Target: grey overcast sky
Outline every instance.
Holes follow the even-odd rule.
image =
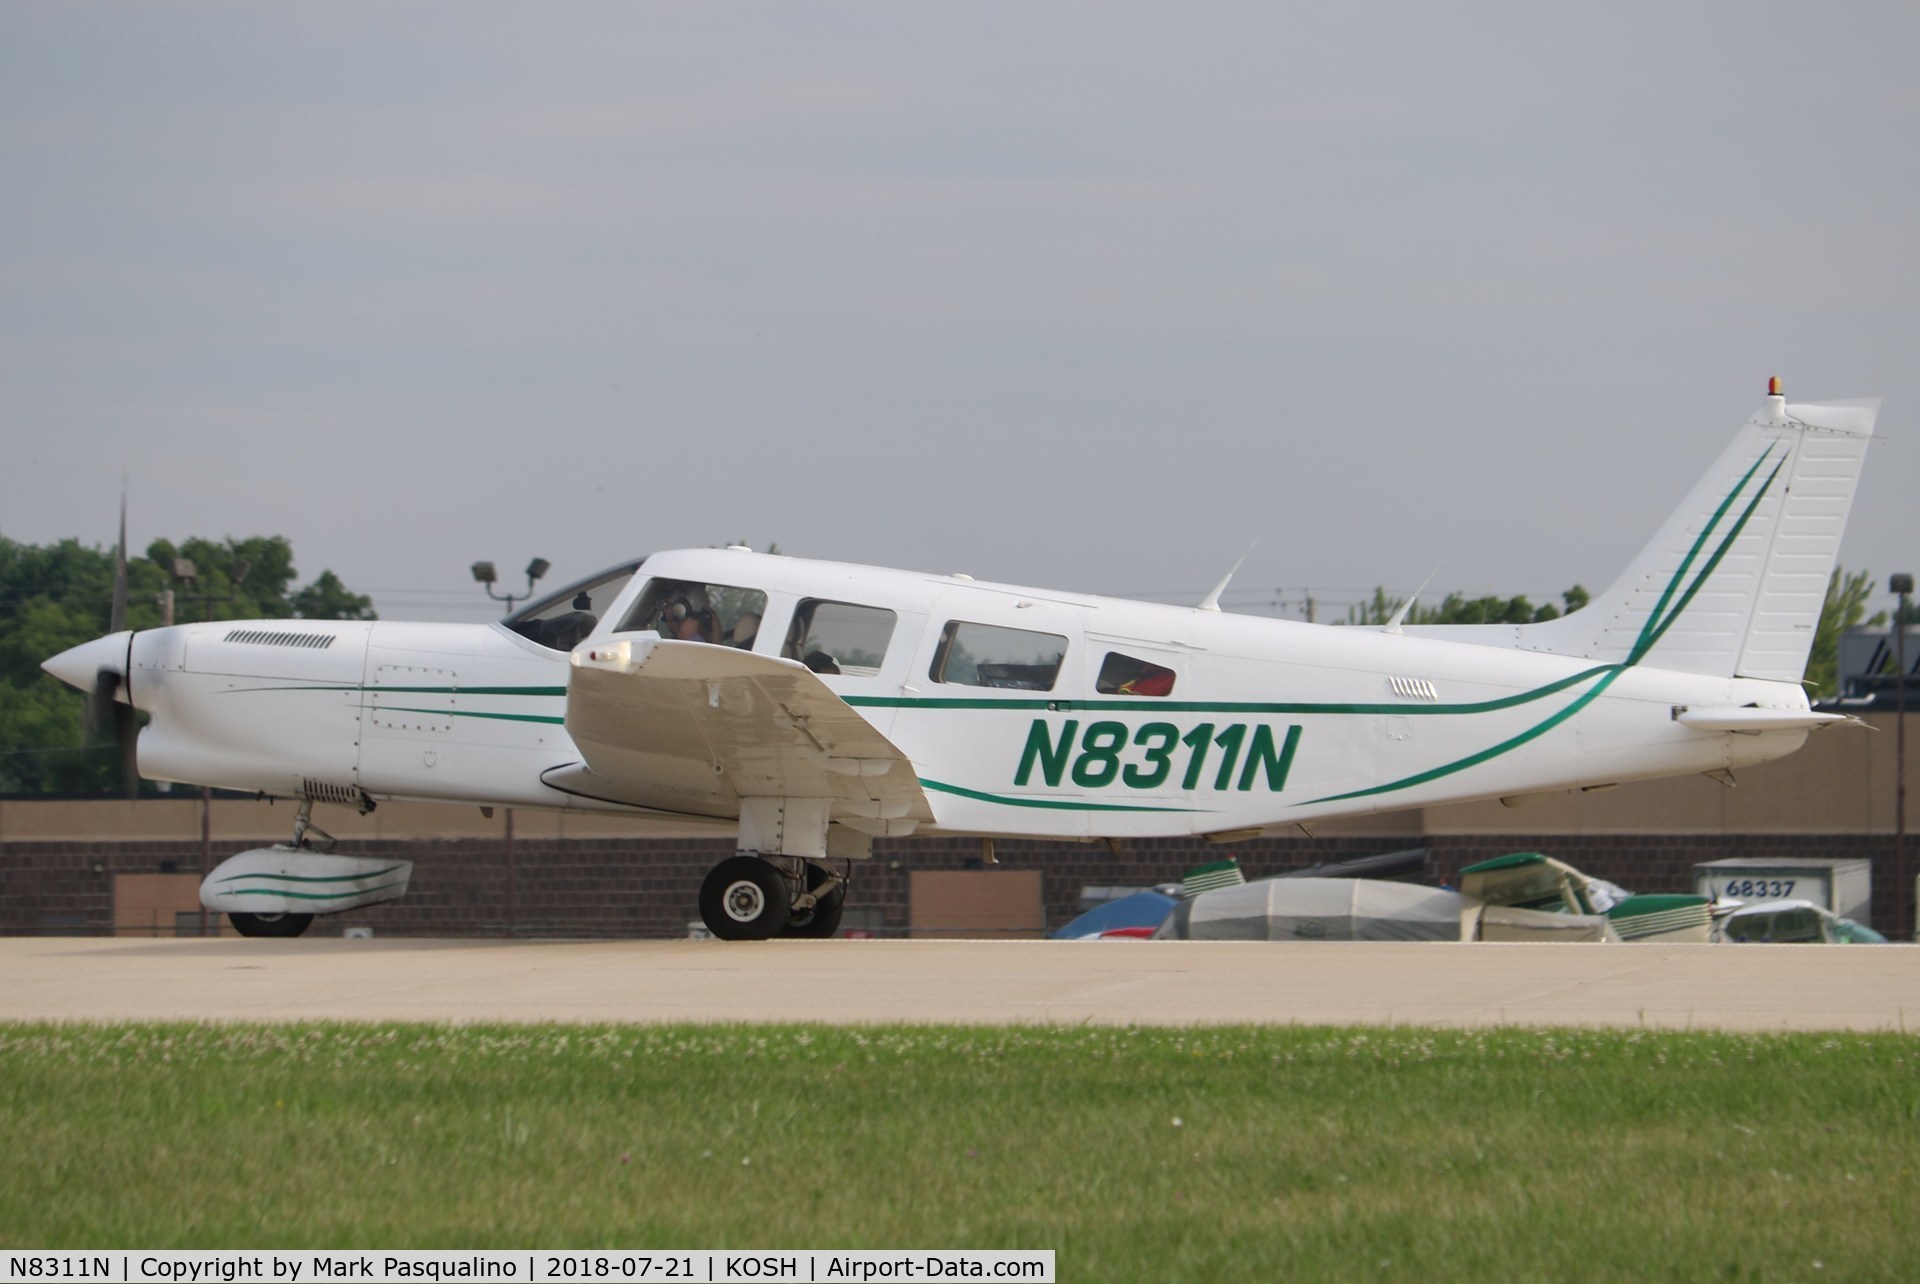
[[[1841,560],[1876,574],[1920,567],[1911,497],[1920,493],[1920,7],[1910,3],[1284,4],[9,4],[0,19],[0,534],[109,543],[124,469],[136,551],[156,536],[287,534],[304,580],[331,567],[390,618],[485,618],[468,563],[552,560],[550,587],[641,551],[742,540],[798,554],[1193,602],[1257,538],[1228,603],[1259,611],[1313,589],[1330,614],[1374,585],[1532,594],[1609,582],[1781,375],[1791,399],[1888,398]]]

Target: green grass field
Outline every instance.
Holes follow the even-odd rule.
[[[1904,1035],[1742,1035],[1518,1030],[1146,1029],[0,1025],[0,1242],[9,1247],[302,1247],[1055,1248],[1061,1279],[1920,1278],[1920,1041]]]

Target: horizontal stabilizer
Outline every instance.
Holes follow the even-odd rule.
[[[1763,732],[1809,730],[1841,723],[1856,723],[1860,720],[1848,715],[1787,708],[1732,707],[1728,708],[1689,708],[1676,710],[1674,720],[1682,725],[1701,731],[1759,733]]]

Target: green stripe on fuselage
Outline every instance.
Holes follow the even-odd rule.
[[[920,777],[918,783],[925,789],[1007,806],[1055,810],[1072,810],[1114,812],[1198,812],[1206,809],[1142,805],[1107,804],[1065,800],[998,795]]]
[[[379,713],[411,713],[432,716],[442,716],[450,718],[470,718],[527,722],[564,725],[565,719],[561,716],[521,714],[453,709],[429,709],[398,706],[381,706],[373,711]]]
[[[1244,701],[1176,701],[1155,697],[1120,699],[944,698],[848,696],[842,698],[853,707],[931,710],[983,710],[1077,712],[1133,712],[1148,715],[1183,713],[1257,715],[1464,715],[1495,711],[1537,701],[1608,671],[1611,666],[1597,666],[1582,672],[1518,694],[1481,701],[1450,704],[1423,704],[1392,702],[1270,702]]]

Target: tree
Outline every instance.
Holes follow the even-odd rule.
[[[1869,570],[1849,574],[1844,567],[1834,567],[1808,662],[1804,683],[1816,699],[1838,694],[1838,644],[1842,633],[1863,623],[1879,628],[1889,621],[1885,611],[1868,618],[1864,607],[1877,586]],[[1491,596],[1473,599],[1452,592],[1435,608],[1422,608],[1416,603],[1405,618],[1407,624],[1524,623],[1554,618],[1562,613],[1550,604],[1534,609],[1525,596],[1503,599]],[[1388,597],[1383,588],[1376,588],[1371,599],[1350,610],[1347,623],[1378,626],[1387,623],[1399,602]],[[1568,615],[1590,603],[1590,593],[1577,584],[1561,594]],[[1920,603],[1915,604],[1914,615],[1920,618]]]
[[[325,570],[313,583],[295,593],[290,600],[294,615],[304,619],[371,620],[376,618],[369,596],[352,594],[331,570]]]
[[[1415,625],[1440,625],[1505,623],[1518,624],[1538,622],[1559,617],[1562,611],[1550,603],[1535,607],[1525,595],[1504,599],[1492,596],[1469,599],[1456,591],[1447,595],[1437,607],[1425,608],[1415,602],[1405,617],[1405,623]],[[1371,599],[1349,610],[1347,624],[1380,626],[1386,624],[1399,604],[1398,600],[1388,598],[1383,587],[1377,587]],[[1569,612],[1587,604],[1590,596],[1583,587],[1576,585],[1561,594]]]
[[[114,792],[118,776],[117,754],[111,746],[85,743],[85,696],[44,673],[39,666],[47,657],[108,632],[114,581],[115,550],[85,546],[73,538],[45,546],[25,545],[0,536],[0,793]],[[292,546],[283,536],[152,542],[144,556],[128,558],[128,628],[154,628],[163,622],[160,594],[174,586],[174,618],[180,623],[237,618],[374,618],[368,598],[351,594],[330,570],[296,593]],[[176,584],[172,576],[176,560],[193,562],[194,581]]]
[[[1886,613],[1882,612],[1867,620],[1865,613],[1866,602],[1876,588],[1870,570],[1851,574],[1837,564],[1831,574],[1803,681],[1813,698],[1827,698],[1839,693],[1838,660],[1839,640],[1846,631],[1863,623],[1878,627],[1887,623]]]

